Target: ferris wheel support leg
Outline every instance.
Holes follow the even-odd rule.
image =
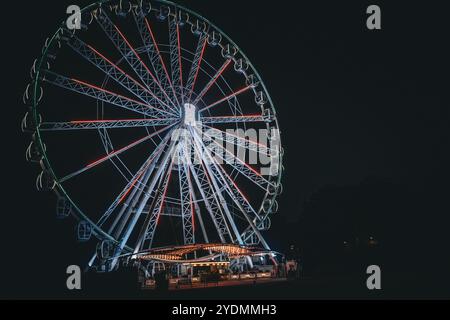
[[[121,222],[118,228],[115,230],[114,235],[117,238],[119,238],[123,231],[126,225],[127,221],[129,221],[130,217],[133,212],[133,208],[135,207],[143,192],[143,189],[135,189],[135,191],[123,206],[115,222],[116,224],[121,218]],[[152,168],[148,170],[144,178],[143,183],[144,187],[147,184],[152,172]],[[122,217],[124,213],[125,212],[124,218]],[[116,226],[113,224],[112,228]]]
[[[123,206],[116,220],[112,226],[110,231],[111,233],[126,209],[127,211],[125,216],[122,220],[120,225],[114,234],[115,238],[119,238],[122,233],[126,223],[128,221],[133,209],[136,205],[141,196],[144,191],[144,189],[148,182],[151,176],[151,174],[154,170],[161,156],[162,152],[157,149],[153,154],[157,153],[153,160],[152,164],[145,174],[142,184],[143,188],[134,188],[131,195]],[[160,145],[164,146],[167,142],[170,136],[170,132],[163,141],[165,141]]]
[[[159,179],[159,183],[155,190],[164,190],[157,197],[157,192],[155,192],[155,196],[150,206],[150,208],[144,223],[140,231],[137,242],[135,246],[134,253],[136,253],[142,250],[144,246],[145,241],[148,241],[149,245],[149,250],[152,246],[155,232],[158,224],[167,190],[171,175],[173,164],[173,155],[169,166],[167,162],[164,165],[164,167],[168,165],[167,174],[163,179],[161,173],[161,178]],[[150,200],[144,198],[145,204]]]
[[[109,230],[109,233],[112,233],[121,219],[122,219],[121,225],[119,227],[115,232],[115,238],[118,238],[122,231],[132,212],[132,209],[136,204],[139,198],[143,191],[143,188],[134,188],[132,192],[122,207],[121,210]],[[152,165],[146,169],[142,184],[143,186],[147,185],[149,179],[155,167],[156,163],[161,155],[161,149],[167,142],[169,136],[170,138],[170,134],[168,134],[159,147],[153,153],[150,157]],[[94,254],[88,264],[89,268],[93,266],[98,255]],[[123,219],[124,210],[128,209],[126,213]],[[140,194],[136,195],[137,191]],[[120,253],[116,254],[120,256]]]
[[[196,214],[199,224],[201,228],[205,243],[209,243],[209,239],[204,225],[203,219],[201,215],[200,209],[197,203],[197,201],[193,187],[192,182],[191,180],[191,193],[194,205],[195,214]],[[187,170],[189,170],[188,167]]]
[[[154,190],[158,190],[163,182],[162,176],[164,171],[168,165],[170,160],[173,164],[174,151],[175,152],[178,141],[173,139],[167,153],[165,155],[163,159],[157,172],[153,178],[148,189],[148,192],[145,193],[143,198],[137,210],[135,217],[133,221],[133,228],[136,223],[143,210],[149,199]],[[150,221],[149,220],[151,213],[147,217],[145,222],[141,229],[136,246],[135,247],[134,253],[138,252],[140,248],[146,237]],[[131,231],[127,231],[127,241]],[[152,206],[155,204],[153,202],[149,212],[153,210]],[[155,189],[155,187],[159,180],[158,188]],[[169,169],[168,176],[170,175]],[[156,200],[156,194],[154,200]]]

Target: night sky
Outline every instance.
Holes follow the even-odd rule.
[[[345,231],[346,222],[353,219],[346,209],[349,203],[367,226],[365,236],[374,233],[384,247],[383,263],[395,269],[408,269],[426,277],[433,273],[437,276],[448,267],[449,179],[450,148],[448,89],[448,27],[443,6],[423,1],[413,4],[409,1],[376,2],[382,9],[382,30],[370,31],[365,26],[367,1],[280,1],[232,0],[220,1],[192,0],[178,2],[201,14],[227,33],[243,50],[261,74],[277,109],[285,152],[284,192],[278,200],[280,209],[267,236],[274,249],[283,251],[291,244],[314,246],[298,232],[311,235],[323,232],[333,220],[342,229],[331,232],[330,241],[337,244],[354,235],[354,231]],[[1,238],[3,245],[0,297],[57,297],[65,292],[65,267],[70,264],[82,264],[91,254],[91,250],[76,241],[74,221],[59,221],[54,218],[55,198],[53,194],[42,194],[35,191],[34,184],[38,169],[25,161],[25,151],[30,138],[20,132],[20,122],[26,110],[20,101],[29,77],[29,67],[39,54],[46,37],[52,34],[65,15],[65,8],[74,2],[82,6],[90,1],[33,1],[25,7],[13,8],[15,15],[4,14],[2,18],[3,58],[2,84],[3,90],[3,149],[2,164],[3,170]],[[324,216],[322,221],[311,216],[317,211]],[[312,199],[323,202],[314,208]],[[340,199],[336,203],[326,199]]]

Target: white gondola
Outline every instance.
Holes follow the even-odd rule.
[[[100,260],[105,260],[110,258],[113,257],[115,249],[115,245],[112,241],[108,240],[103,240],[97,244],[96,252],[97,256]]]
[[[273,200],[271,199],[266,199],[263,203],[262,208],[263,212],[267,214],[270,213],[271,207],[272,209]]]
[[[181,27],[185,26],[188,22],[189,24],[189,14],[182,11],[178,11],[176,15],[177,24]]]
[[[128,1],[120,0],[118,5],[116,6],[115,7],[115,13],[120,17],[125,17],[131,12],[132,8],[132,6],[130,2]]]
[[[164,5],[160,7],[156,16],[158,20],[163,21],[165,21],[168,17],[170,14],[170,8]]]
[[[271,210],[271,213],[274,214],[278,212],[279,208],[278,201],[276,200],[274,200],[273,203]]]
[[[268,123],[272,122],[274,118],[273,113],[271,109],[267,108],[268,109],[264,109],[263,116],[265,121]]]
[[[57,201],[56,210],[56,217],[59,219],[64,219],[68,217],[71,213],[72,211],[72,207],[69,201],[64,197],[59,197]]]
[[[246,85],[251,87],[252,88],[256,88],[259,84],[259,83],[256,77],[252,74],[250,75],[248,75],[246,79]]]
[[[137,5],[135,6],[134,7],[134,12],[136,15],[143,16],[147,16],[151,11],[152,7],[150,2],[142,0],[139,0]]]
[[[92,226],[89,222],[85,221],[80,221],[77,226],[77,235],[78,241],[82,242],[86,242],[90,240],[92,236],[93,231]]]
[[[193,34],[199,36],[203,34],[206,31],[207,27],[205,23],[198,20],[197,19],[196,23],[191,26],[191,30]]]
[[[37,121],[34,121],[33,116],[29,113],[31,112],[27,112],[22,120],[21,125],[22,132],[30,133],[34,133],[41,123],[42,121],[42,117],[39,115],[37,115]]]
[[[227,44],[222,48],[221,53],[223,57],[229,59],[233,59],[235,55],[236,55],[238,50],[233,46],[229,44]]]
[[[249,231],[244,234],[245,244],[250,246],[257,245],[261,242],[260,241],[256,234],[253,231]]]
[[[43,156],[43,154],[39,146],[33,141],[31,141],[26,151],[26,160],[30,162],[38,163],[42,160]]]
[[[268,216],[261,222],[263,223],[258,224],[258,230],[262,231],[266,231],[270,229],[271,225],[271,220],[269,216]]]
[[[258,105],[262,106],[266,105],[268,101],[266,96],[264,92],[262,91],[261,91],[257,93],[255,97],[255,101]]]
[[[53,178],[48,172],[44,170],[38,176],[36,180],[36,187],[38,191],[50,191],[54,189],[56,185],[56,183]]]
[[[208,36],[207,40],[209,45],[213,47],[214,47],[220,44],[222,40],[222,35],[214,31],[212,31]]]
[[[247,61],[248,60],[242,59],[244,58],[240,58],[235,61],[234,68],[236,72],[245,73],[248,69],[249,65]]]

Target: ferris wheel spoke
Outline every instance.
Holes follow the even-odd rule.
[[[210,180],[212,189],[214,189],[215,195],[219,201],[231,227],[232,230],[235,237],[234,240],[238,243],[242,245],[244,244],[241,237],[228,206],[226,201],[222,193],[222,188],[225,184],[224,185],[223,181],[218,180],[214,173],[213,168],[215,165],[211,156],[208,149],[206,149],[206,146],[202,143],[194,129],[190,128],[191,133],[193,137],[194,147],[198,155],[207,154],[208,159],[205,163],[205,159],[202,159]]]
[[[232,60],[231,59],[227,59],[221,67],[216,73],[209,81],[207,84],[197,96],[192,104],[195,106],[216,82],[227,68],[230,64]]]
[[[149,180],[162,154],[162,152],[157,155],[157,156],[151,166],[147,171],[144,177],[143,183],[141,184],[142,188],[134,188],[124,203],[111,228],[111,233],[114,229],[114,235],[118,240],[122,234],[123,236],[123,241],[126,242],[135,225],[136,221],[145,209],[146,203],[143,202],[143,197],[149,197],[153,193],[154,187],[163,172],[160,167],[149,184]],[[133,224],[129,225],[125,234],[123,232],[133,213],[135,215]],[[163,148],[168,141],[169,135],[167,135]],[[144,204],[140,212],[136,211],[141,207],[142,203]],[[164,167],[165,169],[165,162]]]
[[[243,136],[224,131],[205,125],[206,130],[203,133],[204,135],[213,140],[218,140],[226,142],[226,143],[234,145],[240,148],[244,148],[250,151],[262,154],[268,156],[266,155],[278,154],[276,149],[270,148],[265,145],[249,139],[247,139]]]
[[[250,123],[261,122],[265,122],[268,120],[262,115],[245,115],[241,116],[230,116],[208,117],[202,117],[200,121],[204,124],[222,124],[233,123],[231,124],[240,123]]]
[[[175,142],[172,139],[172,142],[160,165],[157,171],[151,180],[146,191],[141,193],[134,198],[134,205],[135,205],[139,204],[136,209],[133,205],[127,208],[128,212],[126,219],[122,222],[122,226],[117,235],[118,239],[120,236],[119,245],[116,251],[117,253],[112,263],[113,267],[117,264],[118,258],[125,247],[137,223],[143,212],[146,205],[154,191],[156,186],[156,190],[159,190],[163,181],[161,178],[164,171],[166,170],[169,163],[173,163]],[[151,215],[147,214],[146,220],[140,232],[138,239],[138,244],[136,245],[135,252],[138,252],[147,230],[149,221]],[[155,197],[149,212],[151,211],[154,206],[157,197]],[[160,181],[159,182],[158,186],[155,185]]]
[[[133,177],[128,182],[124,189],[120,193],[98,221],[97,223],[100,227],[104,224],[119,205],[123,204],[122,207],[115,220],[112,224],[109,231],[110,235],[114,231],[122,216],[126,208],[129,207],[131,201],[135,196],[138,191],[142,191],[150,174],[154,169],[159,158],[170,137],[170,133],[169,132],[142,165]]]
[[[221,144],[214,140],[213,139],[213,143],[219,147],[223,152],[217,152],[216,156],[235,169],[242,175],[251,181],[263,190],[267,190],[271,186],[275,187],[271,182],[266,179],[257,171],[238,157],[228,150]]]
[[[157,181],[159,181],[152,203],[149,208],[145,221],[142,226],[135,246],[134,253],[141,251],[145,246],[149,249],[152,247],[155,233],[157,228],[162,211],[172,173],[172,170],[175,158],[176,144],[173,143],[169,153],[165,160],[164,167],[160,168],[160,173],[154,181],[152,188],[151,186],[152,191]],[[140,205],[137,212],[140,216],[150,197],[150,193],[147,193]],[[163,177],[162,168],[167,169],[165,177]]]
[[[96,167],[101,164],[111,159],[112,158],[117,156],[146,141],[147,141],[163,132],[168,129],[174,125],[168,126],[155,132],[140,139],[123,147],[116,151],[112,152],[98,160],[93,162],[89,164],[83,168],[66,176],[59,180],[60,183],[63,183],[72,178],[86,171]]]
[[[168,104],[161,99],[164,99],[174,107],[168,108],[173,112],[179,113],[179,111],[174,103],[168,96],[164,89],[154,75],[143,61],[131,44],[117,26],[113,23],[105,12],[105,10],[101,10],[96,19],[100,26],[111,41],[146,86],[152,92],[158,92],[158,99],[162,104],[167,106]]]
[[[205,32],[200,35],[196,50],[194,56],[189,74],[187,81],[186,80],[185,94],[189,102],[191,102],[192,95],[193,93],[200,69],[204,54],[207,44],[207,33]]]
[[[117,82],[119,84],[145,103],[149,105],[160,105],[161,102],[157,96],[147,88],[140,83],[115,64],[105,56],[93,47],[85,43],[75,36],[74,36],[67,41],[68,45],[76,52],[89,62],[95,66]],[[163,107],[168,108],[168,104],[163,104]]]
[[[39,128],[40,131],[60,131],[83,130],[113,129],[122,128],[150,127],[162,126],[177,123],[178,119],[172,118],[174,119],[137,119],[115,120],[91,120],[81,121],[59,122],[45,122],[40,125]]]
[[[250,226],[252,231],[256,234],[258,238],[266,249],[270,250],[270,248],[255,225],[254,220],[251,219],[249,215],[251,213],[256,216],[254,217],[259,219],[259,215],[239,188],[233,180],[220,165],[215,162],[207,147],[203,143],[198,133],[191,129],[194,137],[194,140],[199,148],[203,150],[210,164],[209,167],[211,171],[211,175],[215,177],[224,187],[229,196],[238,207]],[[242,240],[240,234],[238,238]]]
[[[143,43],[146,47],[147,54],[155,72],[156,77],[163,87],[165,91],[171,91],[173,95],[172,101],[175,101],[179,104],[175,89],[172,83],[165,63],[153,32],[150,23],[146,17],[142,14],[136,14],[133,10],[133,16],[137,27],[141,37]]]
[[[66,77],[50,71],[47,71],[43,80],[57,86],[101,101],[106,102],[119,107],[155,118],[159,119],[165,117],[173,118],[173,114],[168,112],[121,95],[99,87],[80,80]]]
[[[201,114],[202,113],[224,102],[228,101],[233,98],[234,98],[243,93],[251,89],[253,87],[251,86],[247,86],[234,92],[215,102],[207,106],[200,110]]]
[[[184,104],[183,73],[182,58],[181,51],[180,34],[179,25],[175,17],[169,17],[169,32],[170,54],[171,67],[172,79],[172,83],[176,86],[176,91],[175,96],[179,97],[181,98],[182,104]]]

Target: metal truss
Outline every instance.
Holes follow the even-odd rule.
[[[226,163],[236,169],[240,174],[244,176],[255,184],[263,190],[267,190],[270,185],[275,186],[271,182],[266,179],[259,173],[249,165],[247,164],[221,145],[221,144],[214,140],[213,139],[213,144],[217,146],[221,151],[215,153],[215,156],[218,157]]]
[[[91,46],[85,43],[75,36],[71,37],[67,43],[72,49],[78,53],[88,61],[114,80],[123,87],[145,103],[152,106],[160,106],[161,104],[160,99],[151,91],[129,75],[122,69],[112,62],[100,52]],[[162,103],[162,109],[168,106]]]
[[[183,230],[183,234],[184,244],[195,244],[194,209],[192,197],[192,187],[190,177],[190,173],[185,163],[185,159],[183,157],[184,152],[179,151],[179,163],[178,167],[180,190],[180,195],[182,215]],[[184,143],[180,144],[180,149],[184,147]]]
[[[167,191],[167,185],[170,180],[176,149],[176,142],[172,140],[171,144],[161,163],[157,172],[153,178],[149,186],[147,191],[140,201],[133,219],[123,240],[123,246],[126,243],[137,221],[141,215],[149,200],[154,190],[156,190],[150,208],[149,214],[147,214],[138,237],[138,239],[134,248],[134,252],[139,252],[144,247],[151,248],[153,241],[154,235],[159,219],[162,208],[163,201]],[[163,175],[164,171],[168,172],[164,178]],[[157,194],[163,190],[164,190],[158,197]]]
[[[233,92],[217,101],[208,105],[200,110],[200,114],[201,112],[202,114],[206,111],[218,105],[228,101],[235,98],[240,95],[252,89],[252,86],[248,85],[238,90]]]
[[[165,63],[160,51],[156,40],[149,22],[145,15],[141,13],[137,13],[133,12],[133,16],[138,30],[142,40],[146,48],[146,52],[155,72],[155,75],[162,87],[166,92],[170,92],[172,96],[171,101],[175,102],[179,105],[178,98],[176,94],[175,89],[172,83]]]
[[[165,176],[160,187],[159,186],[158,191],[155,195],[156,202],[150,206],[148,212],[144,212],[148,218],[148,225],[143,239],[138,250],[140,251],[144,248],[150,249],[152,247],[157,225],[158,225],[159,220],[162,213],[164,202],[168,187],[171,176],[173,161],[168,169],[169,173]],[[138,246],[135,247],[138,248]]]
[[[191,180],[191,190],[192,202],[193,200],[195,214],[197,218],[198,223],[200,226],[204,240],[205,243],[209,243],[209,238],[207,234],[206,230],[201,213],[200,207],[199,207],[198,203],[194,190],[194,188]]]
[[[222,187],[226,185],[223,181],[218,180],[216,175],[214,173],[213,167],[217,166],[216,165],[213,159],[204,145],[199,140],[197,135],[194,129],[190,128],[191,134],[193,138],[194,142],[194,146],[196,149],[199,155],[207,154],[207,161],[204,161],[206,159],[203,159],[204,165],[204,167],[208,173],[210,183],[215,191],[215,195],[218,199],[227,218],[235,237],[232,241],[234,243],[235,241],[240,244],[243,244],[241,237],[228,206],[226,201],[222,193]]]
[[[40,125],[39,130],[42,131],[54,131],[77,130],[84,130],[113,129],[122,128],[145,127],[151,127],[167,125],[173,124],[180,120],[175,118],[171,119],[141,119],[119,120],[108,120],[86,121],[57,122],[45,122]]]
[[[207,32],[202,32],[200,36],[192,63],[188,78],[186,82],[185,89],[185,95],[190,103],[192,96],[194,90],[200,68],[205,50],[207,45]]]
[[[270,247],[264,239],[252,220],[249,215],[251,212],[256,218],[260,218],[258,214],[254,209],[238,187],[234,184],[232,179],[214,160],[208,149],[202,142],[198,133],[192,130],[192,131],[197,147],[203,151],[209,163],[210,173],[224,188],[230,197],[240,210],[243,215],[249,224],[249,226],[252,230],[257,236],[263,245],[266,249],[270,250]],[[244,242],[242,239],[241,234],[239,234],[238,238],[243,244]]]
[[[188,160],[188,165],[191,173],[203,199],[205,205],[209,213],[214,224],[219,237],[222,243],[226,243],[227,239],[231,239],[231,233],[228,225],[226,221],[219,201],[214,191],[210,180],[202,163],[198,163],[198,161],[195,161],[195,164]]]
[[[169,116],[171,119],[174,115],[167,112],[145,104],[136,100],[120,95],[94,85],[78,80],[69,78],[47,70],[44,81],[68,90],[76,92],[80,94],[88,96],[98,100],[112,104],[116,106],[130,110],[157,119]]]
[[[122,204],[122,207],[115,220],[110,227],[109,233],[112,233],[121,219],[124,212],[130,205],[137,192],[142,192],[146,184],[145,176],[150,176],[149,174],[154,170],[155,166],[163,151],[171,134],[167,134],[165,138],[161,142],[132,178],[128,182],[124,189],[120,193],[102,216],[97,222],[97,225],[101,226],[108,220],[112,213],[116,210],[118,206]]]
[[[139,55],[116,25],[112,22],[105,12],[105,10],[102,10],[96,15],[96,19],[100,26],[111,41],[133,69],[147,88],[157,96],[160,103],[166,107],[166,111],[170,110],[173,112],[178,113],[177,108],[173,101],[169,98],[165,90],[148,67],[144,63]]]
[[[192,104],[197,105],[197,104],[205,95],[210,89],[213,86],[228,67],[232,61],[231,59],[227,59],[221,67],[216,73],[209,81],[207,84],[197,96],[193,102],[192,103]]]
[[[127,145],[117,150],[110,153],[96,161],[89,164],[81,169],[70,174],[66,176],[59,180],[60,184],[86,171],[96,167],[101,164],[115,157],[146,141],[147,141],[160,134],[172,126],[168,126],[164,128],[146,136]]]
[[[260,122],[264,122],[266,121],[264,117],[265,116],[257,115],[251,116],[232,116],[210,117],[202,117],[201,119],[201,123],[204,124],[214,124],[243,123]]]
[[[263,154],[269,156],[273,154],[278,154],[277,151],[255,141],[249,140],[244,137],[220,130],[209,126],[205,126],[206,130],[202,133],[206,136],[215,140],[220,140],[230,144],[236,145],[237,147],[244,148],[250,151]]]
[[[183,106],[184,104],[183,79],[183,71],[181,51],[180,42],[180,34],[179,25],[176,17],[169,17],[169,32],[170,54],[171,72],[172,78],[172,82],[174,86],[175,90],[175,94],[179,102],[180,98]]]

